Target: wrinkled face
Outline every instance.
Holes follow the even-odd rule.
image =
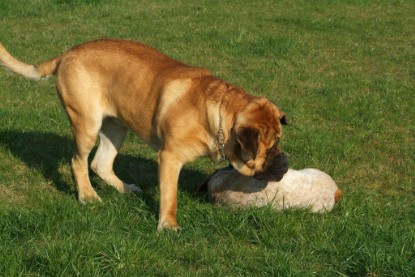
[[[232,138],[226,146],[226,154],[233,167],[242,174],[248,176],[254,176],[259,179],[279,181],[288,169],[288,161],[277,146],[282,134],[282,124],[286,124],[285,114],[279,110],[279,108],[265,98],[259,98],[252,102],[238,115],[235,123],[231,131]]]

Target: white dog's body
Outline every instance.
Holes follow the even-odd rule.
[[[336,202],[340,200],[341,196],[341,191],[331,177],[325,173],[319,170],[310,168],[309,169],[297,170],[290,169],[279,182],[269,181],[261,181],[251,177],[241,175],[235,170],[230,168],[226,168],[218,171],[211,176],[207,184],[209,195],[216,203],[240,207],[253,206],[260,207],[269,205],[278,210],[290,208],[309,208],[313,212],[321,212],[330,211]]]

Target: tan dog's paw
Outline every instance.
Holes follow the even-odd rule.
[[[134,193],[138,194],[143,192],[142,191],[139,186],[138,186],[134,184],[128,184],[124,183],[123,186],[124,184],[124,192],[129,193]]]
[[[160,232],[158,233],[165,231],[165,230],[179,232],[181,230],[180,226],[176,223],[169,223],[165,221],[161,222],[160,220],[157,228],[157,232]]]
[[[102,200],[95,191],[93,193],[87,194],[80,194],[78,197],[78,201],[82,204],[92,203],[97,202],[102,202]]]

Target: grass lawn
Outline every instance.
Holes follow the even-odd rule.
[[[178,218],[182,232],[157,234],[158,197],[156,154],[133,134],[129,134],[116,163],[115,170],[124,181],[138,184],[145,191],[140,195],[121,195],[91,174],[93,184],[103,200],[102,204],[81,205],[77,202],[75,186],[69,167],[73,146],[68,122],[61,108],[54,87],[54,77],[37,83],[0,70],[0,276],[11,276],[318,276],[415,276],[415,1],[381,0],[313,1],[263,1],[259,0],[223,1],[43,0],[1,0],[0,5],[0,41],[17,57],[30,63],[38,63],[58,55],[75,44],[102,37],[113,37],[139,40],[189,64],[209,68],[218,76],[256,95],[263,95],[273,100],[286,112],[291,125],[284,129],[282,148],[288,153],[291,168],[316,167],[331,175],[343,191],[344,197],[331,213],[314,215],[306,211],[276,212],[268,208],[237,210],[212,205],[205,194],[195,195],[192,190],[216,169],[225,165],[201,159],[186,166],[180,178]]]

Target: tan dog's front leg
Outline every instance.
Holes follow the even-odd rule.
[[[183,163],[179,160],[175,154],[165,150],[159,152],[158,157],[159,182],[160,190],[160,200],[159,221],[157,230],[161,231],[164,229],[169,229],[173,230],[178,231],[180,227],[177,223],[176,219],[177,203],[178,180],[180,171],[183,165]]]

